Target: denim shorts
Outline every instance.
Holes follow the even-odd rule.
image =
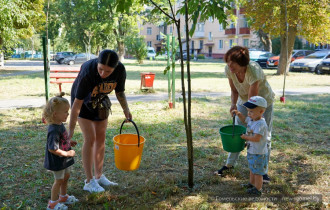
[[[253,154],[247,153],[248,166],[249,166],[250,171],[254,174],[263,175],[267,174],[268,171],[267,154]]]

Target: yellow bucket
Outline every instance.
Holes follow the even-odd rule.
[[[114,146],[114,150],[115,164],[118,169],[127,171],[131,171],[135,170],[139,168],[142,156],[143,148],[145,140],[145,138],[139,135],[139,132],[137,127],[135,123],[131,120],[128,121],[132,122],[136,129],[137,133],[138,134],[121,134],[122,128],[126,120],[125,119],[121,126],[120,130],[120,134],[113,137]]]

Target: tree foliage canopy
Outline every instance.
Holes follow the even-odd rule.
[[[328,0],[251,0],[242,0],[243,7],[246,7],[246,16],[250,18],[251,27],[256,30],[261,29],[270,34],[276,36],[284,35],[286,31],[286,20],[285,13],[287,13],[287,19],[288,27],[292,27],[296,33],[296,35],[301,35],[310,42],[315,43],[323,43],[330,40],[330,15],[329,10],[330,8]],[[287,8],[287,12],[285,12],[285,5]]]
[[[43,29],[43,24],[45,21],[45,15],[43,11],[44,0],[27,0],[23,1],[19,0],[2,0],[0,3],[0,49],[5,46],[6,47],[10,47],[17,42],[18,38],[27,38],[32,37],[33,33],[38,32]]]

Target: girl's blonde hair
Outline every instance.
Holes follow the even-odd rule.
[[[60,92],[62,93],[56,95],[55,97],[51,98],[45,106],[43,110],[43,112],[42,116],[45,121],[49,124],[54,122],[53,115],[56,110],[58,110],[58,108],[64,105],[66,105],[70,106],[69,101],[65,98],[62,97],[66,94],[64,92]]]

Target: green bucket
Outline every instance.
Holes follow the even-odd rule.
[[[234,136],[233,133],[233,126],[231,125],[226,125],[228,126],[221,127],[219,131],[219,132],[221,136],[223,147],[224,150],[228,152],[239,152],[243,150],[245,146],[245,140],[243,140],[240,136],[245,133],[246,133],[246,128],[243,126],[239,125],[235,125],[234,132]]]

